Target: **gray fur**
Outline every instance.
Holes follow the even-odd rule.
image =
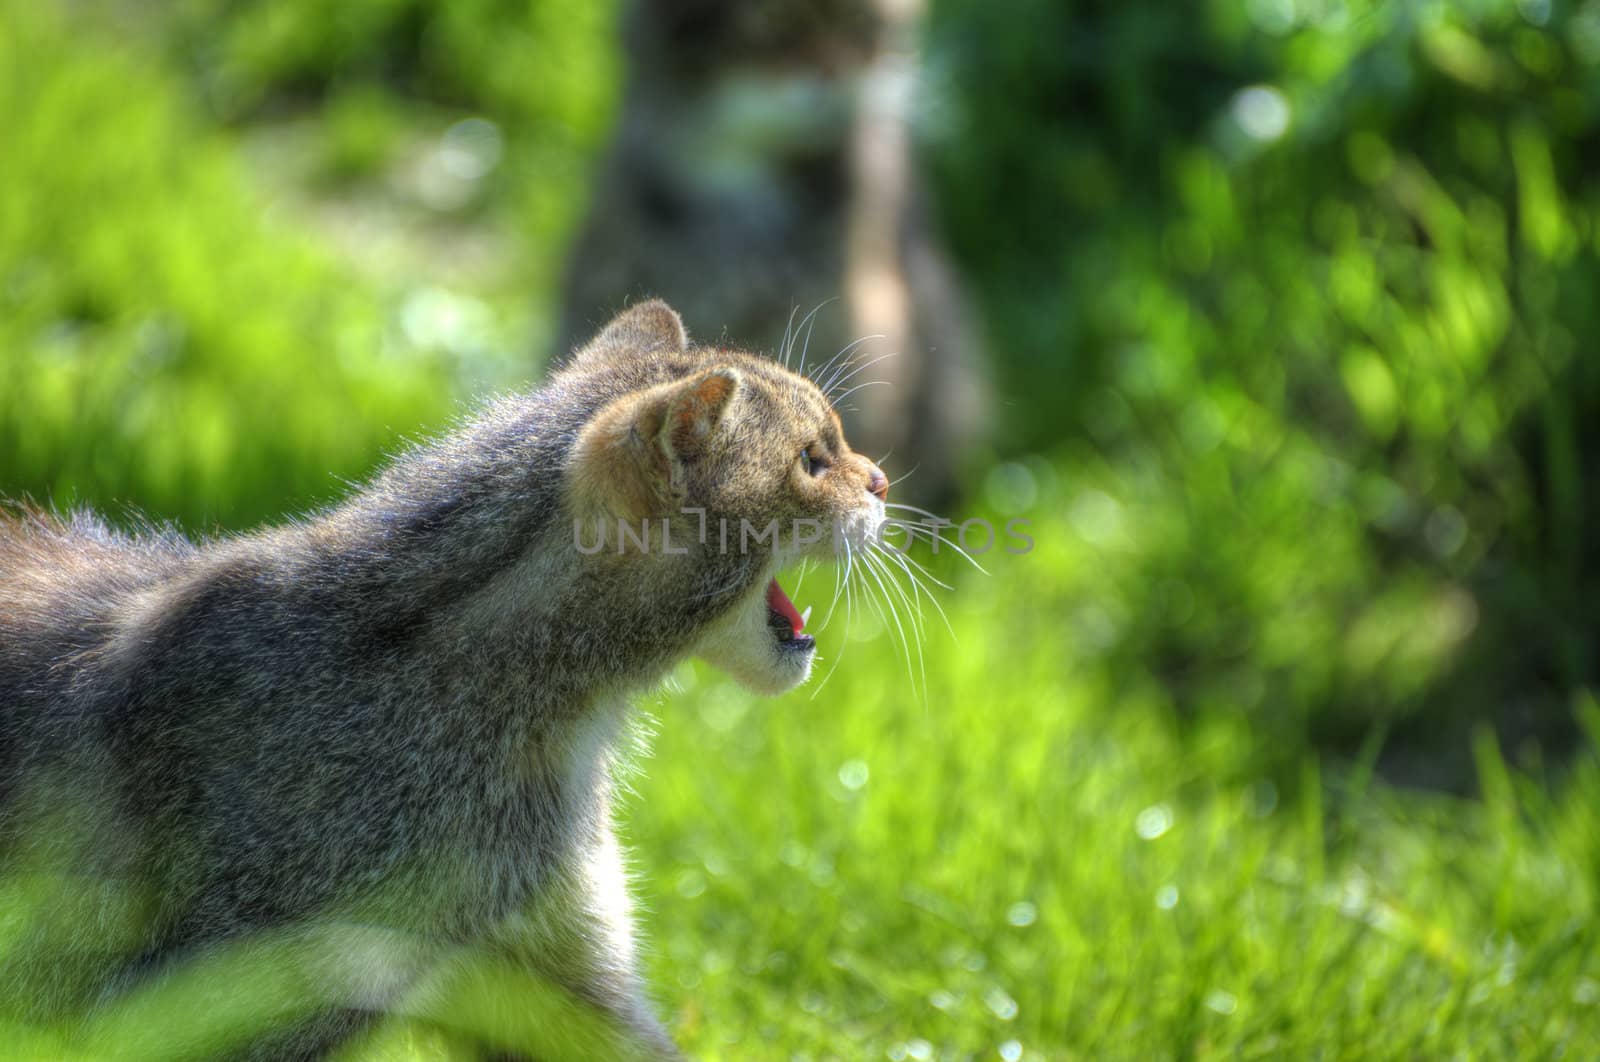
[[[613,765],[628,735],[626,695],[656,682],[759,571],[707,555],[647,579],[624,579],[576,554],[561,474],[580,430],[606,402],[686,368],[666,358],[603,369],[574,365],[541,391],[499,401],[441,440],[414,448],[342,505],[287,526],[197,544],[169,530],[125,536],[84,514],[58,518],[27,511],[0,519],[0,694],[0,859],[15,867],[39,842],[29,832],[40,793],[60,792],[87,806],[86,851],[75,855],[74,871],[124,880],[145,897],[137,932],[78,1003],[103,1006],[120,992],[249,935],[308,925],[382,927],[409,942],[400,955],[339,984],[315,1018],[256,1043],[254,1054],[297,1058],[344,1039],[466,948],[558,986],[620,1035],[610,1048],[666,1058],[677,1054],[645,1001],[635,963],[610,810]]]

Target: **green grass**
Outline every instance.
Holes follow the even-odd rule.
[[[1554,790],[1508,771],[1490,738],[1477,745],[1484,801],[1394,791],[1357,764],[1321,770],[1310,757],[1283,781],[1252,774],[1269,756],[1236,714],[1181,720],[1157,693],[1077,652],[1049,613],[1028,604],[1050,596],[1038,577],[1069,539],[1061,522],[1040,526],[1037,554],[992,560],[993,578],[962,578],[947,603],[957,637],[929,632],[926,701],[912,695],[899,652],[885,634],[852,643],[823,693],[757,702],[700,668],[656,708],[660,730],[628,811],[659,992],[684,1047],[697,1058],[773,1058],[1590,1057],[1600,1048],[1600,938],[1592,923],[1600,855],[1600,768],[1592,744]],[[1600,736],[1600,710],[1582,708],[1591,737]],[[838,623],[821,636],[825,653],[842,639]]]

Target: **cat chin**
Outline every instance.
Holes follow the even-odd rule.
[[[815,658],[815,645],[809,637],[783,639],[774,629],[762,583],[743,597],[739,603],[705,630],[692,653],[729,676],[750,692],[765,696],[781,694],[805,682],[810,675]]]
[[[772,659],[764,662],[750,661],[724,661],[706,653],[701,657],[731,677],[741,686],[750,692],[762,696],[775,696],[786,692],[802,684],[809,678],[815,654],[813,649],[786,655],[787,659]]]

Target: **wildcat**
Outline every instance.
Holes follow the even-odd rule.
[[[253,1057],[305,1057],[345,1041],[385,1013],[421,1013],[449,1024],[449,990],[491,968],[530,988],[496,998],[506,1031],[488,1046],[558,1057],[677,1057],[647,1000],[636,964],[624,872],[610,817],[614,769],[628,737],[628,695],[657,683],[678,660],[697,654],[761,694],[784,692],[809,676],[816,645],[774,575],[803,555],[825,557],[882,529],[888,481],[878,466],[850,450],[830,404],[810,381],[763,357],[690,344],[678,314],[658,300],[624,310],[537,391],[497,401],[444,437],[405,453],[341,505],[280,527],[197,543],[168,530],[125,535],[84,514],[57,516],[23,508],[0,518],[0,874],[39,856],[52,809],[79,808],[57,863],[77,882],[120,882],[128,925],[111,946],[89,934],[68,934],[81,962],[0,955],[0,997],[0,1007],[42,1020],[71,1006],[92,1009],[241,941],[263,940],[313,997],[288,1010],[293,1021],[226,1048]],[[813,520],[836,534],[748,536],[739,529]]]

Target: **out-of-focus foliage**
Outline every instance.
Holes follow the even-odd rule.
[[[199,526],[260,520],[284,506],[329,497],[340,485],[334,476],[365,470],[394,434],[447,413],[446,374],[420,351],[399,349],[384,335],[382,306],[372,293],[347,282],[309,242],[268,228],[243,187],[237,163],[185,113],[172,80],[103,39],[95,46],[35,5],[5,2],[0,11],[0,317],[0,467],[5,468],[5,491],[63,503],[87,496],[106,506],[127,503]]]
[[[317,4],[183,5],[140,32],[118,33],[125,6],[106,3],[95,20],[13,0],[0,0],[0,460],[6,494],[141,510],[197,528],[247,525],[330,498],[373,466],[404,434],[439,425],[470,392],[527,378],[533,365],[526,318],[550,298],[567,228],[580,206],[581,163],[601,128],[614,87],[606,7],[568,17],[551,4],[340,5],[337,19]],[[292,115],[296,100],[316,91],[328,94],[309,130],[311,161],[301,167],[346,192],[361,180],[375,193],[439,218],[477,210],[484,222],[400,247],[388,234],[391,210],[305,200],[278,173],[300,155]],[[482,247],[514,225],[516,249],[476,294],[453,290],[447,282],[491,253]],[[243,128],[247,156],[207,120],[206,106],[260,122]],[[366,249],[371,259],[442,264],[438,271],[352,268],[344,261]],[[393,37],[408,31],[429,45],[402,71]],[[408,110],[404,91],[433,94]]]
[[[1004,445],[1023,450],[1067,446],[1077,512],[1094,545],[1121,557],[1083,600],[1091,622],[1070,631],[1159,676],[1185,703],[1251,709],[1276,730],[1357,733],[1428,704],[1454,716],[1494,714],[1519,731],[1565,713],[1569,691],[1595,680],[1599,579],[1582,521],[1599,499],[1591,413],[1600,401],[1600,372],[1581,352],[1599,331],[1600,4],[1217,1],[1205,5],[937,2],[932,26],[929,121],[945,222],[984,300],[1009,408]]]
[[[518,242],[510,278],[525,294],[543,298],[559,276],[565,242],[582,208],[592,155],[609,123],[620,84],[614,2],[566,4],[540,0],[462,0],[441,5],[420,0],[353,0],[331,7],[315,0],[180,0],[165,31],[170,52],[190,74],[211,113],[230,124],[272,124],[306,114],[315,128],[309,167],[331,185],[421,208],[419,222],[453,223],[462,215],[486,214],[486,224],[511,230]]]

